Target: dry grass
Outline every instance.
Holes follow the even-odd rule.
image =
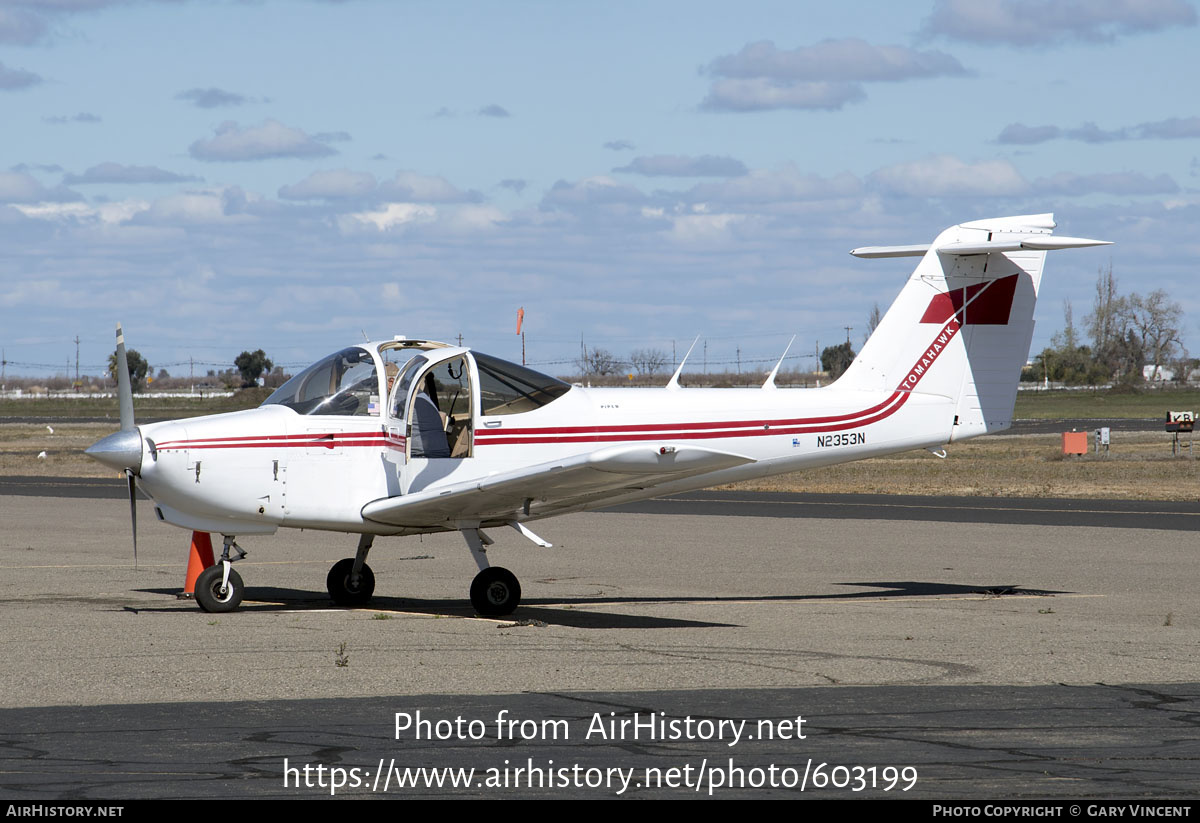
[[[923,450],[743,483],[729,488],[769,491],[1024,497],[1058,497],[1181,500],[1200,501],[1200,474],[1196,461],[1185,450],[1184,457],[1172,457],[1170,436],[1164,433],[1115,433],[1109,455],[1062,456],[1060,434],[986,437],[947,447],[948,457],[942,460]]]
[[[54,423],[52,434],[46,424],[22,424],[0,423],[0,476],[18,475],[60,477],[116,477],[114,471],[84,456],[82,451],[101,438],[117,430],[120,424],[114,424]],[[37,455],[44,450],[47,456],[40,460]]]
[[[1005,435],[981,438],[948,447],[948,457],[942,460],[923,450],[737,484],[734,488],[746,490],[854,493],[979,495],[985,496],[1200,500],[1200,468],[1190,454],[1173,458],[1167,433],[1114,433],[1112,449],[1107,456],[1063,457],[1060,435]],[[45,425],[0,423],[0,476],[27,475],[62,477],[113,477],[116,473],[85,457],[82,450],[117,428],[110,424],[55,424],[52,434]],[[36,457],[44,450],[47,458]]]

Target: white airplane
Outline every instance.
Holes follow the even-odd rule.
[[[488,563],[486,529],[508,525],[539,546],[550,546],[527,526],[534,520],[699,488],[955,442],[1010,427],[1020,371],[1028,356],[1045,255],[1050,250],[1105,245],[1104,241],[1054,236],[1052,214],[972,221],[945,230],[931,245],[860,248],[850,253],[863,258],[920,256],[917,267],[851,366],[834,384],[818,389],[775,389],[776,366],[760,389],[692,389],[679,386],[680,366],[665,388],[583,388],[471,349],[404,337],[350,346],[324,358],[287,381],[257,409],[135,427],[121,327],[117,327],[121,431],[99,441],[85,453],[128,477],[132,512],[135,482],[153,500],[157,519],[192,531],[224,534],[222,557],[196,580],[196,600],[205,611],[232,611],[243,598],[243,583],[231,564],[245,556],[234,536],[273,534],[282,526],[360,534],[356,556],[335,562],[327,578],[328,593],[337,604],[365,604],[374,592],[374,576],[365,561],[375,538],[459,530],[479,568],[469,594],[480,615],[505,615],[518,607],[521,586],[512,572]]]

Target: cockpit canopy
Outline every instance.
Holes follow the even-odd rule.
[[[288,380],[266,399],[262,405],[283,405],[303,415],[380,416],[387,410],[395,417],[404,417],[405,402],[415,382],[420,385],[428,368],[452,353],[438,351],[453,348],[441,343],[400,339],[376,345],[352,346],[323,358]],[[481,353],[460,349],[452,356],[468,358],[477,377],[478,394],[478,410],[482,416],[497,416],[528,412],[546,405],[571,390],[570,384],[523,366]]]

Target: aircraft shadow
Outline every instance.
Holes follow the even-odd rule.
[[[600,605],[695,604],[805,602],[840,600],[924,598],[939,596],[1053,596],[1072,592],[1032,589],[1010,584],[996,585],[971,585],[918,581],[845,582],[836,585],[859,588],[871,588],[875,591],[803,595],[723,596],[699,597],[585,597],[524,600],[515,614],[495,620],[520,626],[551,625],[576,628],[615,629],[736,628],[741,624],[611,613],[594,610]],[[263,613],[336,608],[324,593],[274,587],[248,587],[240,611]],[[376,613],[388,612],[469,618],[477,616],[466,599],[437,600],[376,595],[364,610]],[[178,595],[179,589],[141,589],[144,593]],[[150,607],[138,611],[178,611],[174,608],[159,609]],[[579,606],[588,611],[576,611]]]

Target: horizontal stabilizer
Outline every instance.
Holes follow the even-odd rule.
[[[985,242],[963,242],[947,244],[938,248],[939,253],[958,255],[968,255],[1027,250],[1034,251],[1045,251],[1108,245],[1112,242],[1089,239],[1039,234],[1028,235],[1008,236]]]
[[[918,245],[896,246],[877,246],[863,247],[851,250],[850,254],[859,258],[870,259],[901,257],[919,257],[924,255],[930,247],[928,243]]]
[[[936,248],[939,253],[953,255],[969,255],[1023,251],[1045,251],[1098,246],[1112,244],[1108,241],[1043,234],[1008,235],[980,242],[960,242],[947,244]],[[923,245],[864,247],[852,250],[850,254],[857,257],[867,259],[922,256],[932,247],[928,244]]]
[[[631,489],[646,489],[674,480],[754,462],[751,457],[696,447],[659,447],[640,445],[617,447],[491,475],[485,478],[455,483],[370,502],[362,508],[363,519],[399,527],[427,527],[453,524],[458,521],[511,521],[517,512],[536,515],[543,508],[562,509],[577,500],[592,503],[607,496],[619,497]]]

